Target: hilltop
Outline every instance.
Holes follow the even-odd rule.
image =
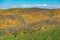
[[[60,26],[60,9],[49,9],[35,8],[10,8],[12,9],[0,10],[0,30],[6,31],[6,30],[10,31],[10,29],[12,33],[12,31],[16,31],[20,33],[23,32],[21,33],[26,32],[35,31],[44,30],[51,27],[55,27],[58,26],[56,27]],[[20,30],[21,30],[21,31],[20,32]]]

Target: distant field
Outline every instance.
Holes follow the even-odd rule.
[[[11,8],[13,9],[0,10],[0,40],[60,40],[60,9],[47,9],[33,8]]]

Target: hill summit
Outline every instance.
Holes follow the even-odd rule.
[[[23,30],[29,32],[27,31],[36,30],[34,31],[39,30],[43,30],[50,27],[60,26],[60,9],[48,9],[34,8],[10,8],[12,9],[0,10],[0,29],[13,30],[17,31],[17,29],[23,31]]]

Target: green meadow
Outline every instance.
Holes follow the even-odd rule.
[[[0,40],[60,40],[60,27],[50,27],[52,28],[48,28],[42,31],[35,32],[31,32],[22,34],[18,35],[20,34],[11,35],[11,36],[2,35],[0,36]]]

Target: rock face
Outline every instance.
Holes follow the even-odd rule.
[[[38,31],[36,30],[43,30],[49,27],[51,27],[60,26],[60,9],[47,9],[33,8],[23,8],[25,9],[19,8],[14,8],[12,9],[0,10],[0,29],[4,30],[2,29],[9,30],[15,31],[13,30],[17,31],[21,31],[20,32],[24,31],[28,32],[32,30]]]

